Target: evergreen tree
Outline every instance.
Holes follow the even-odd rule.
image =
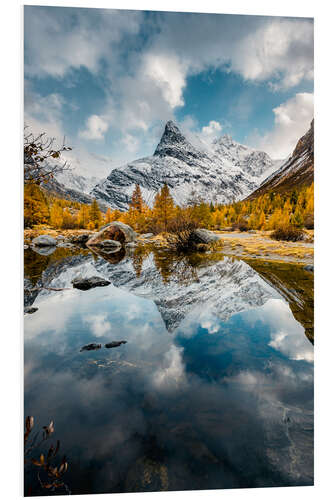
[[[144,204],[141,191],[139,184],[136,184],[136,185],[133,192],[130,204],[130,208],[137,211],[141,213],[143,210]]]
[[[98,228],[101,223],[102,219],[101,212],[99,208],[99,206],[96,200],[97,199],[94,199],[90,207],[90,211],[89,215],[90,221],[94,226],[94,228]]]
[[[161,224],[164,231],[168,230],[167,229],[168,223],[172,218],[174,214],[175,209],[173,199],[168,188],[167,184],[163,184],[165,185],[161,188],[161,192],[156,193],[155,199],[153,211],[154,211],[154,216],[157,222]]]
[[[50,221],[51,225],[55,228],[61,228],[63,223],[63,212],[62,207],[58,204],[60,203],[53,203],[50,210]]]
[[[106,212],[104,222],[105,220],[105,224],[111,223],[112,221],[112,213],[110,208],[108,208]]]
[[[83,204],[82,204],[79,211],[78,216],[78,224],[80,228],[87,228],[88,222],[89,224],[90,211],[88,206]]]

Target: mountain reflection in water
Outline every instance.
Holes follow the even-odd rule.
[[[97,256],[85,250],[42,256],[26,250],[25,287],[37,290],[26,294],[26,304],[39,306],[38,312],[25,316],[25,414],[31,414],[42,423],[53,420],[69,464],[66,481],[73,493],[117,492],[301,485],[313,484],[313,347],[304,332],[311,325],[312,311],[308,295],[313,283],[312,275],[299,269],[292,279],[302,285],[291,287],[283,281],[285,268],[254,268],[246,262],[219,255],[195,255],[177,259],[160,252],[140,248],[131,253]],[[84,277],[99,275],[111,281],[110,287],[83,291],[72,289],[54,293],[39,287],[67,288],[77,275]],[[80,352],[81,346],[93,342],[103,344],[124,338],[128,342],[120,348]],[[280,278],[270,282],[270,274]]]

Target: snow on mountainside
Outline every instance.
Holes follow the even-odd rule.
[[[303,185],[310,185],[314,179],[314,120],[312,120],[310,128],[303,137],[300,138],[292,154],[282,165],[278,170],[271,175],[261,184],[257,190],[252,193],[248,198],[251,199],[259,196],[269,191],[280,192],[290,191],[296,187],[299,187]]]
[[[72,170],[66,170],[56,175],[57,180],[67,188],[72,189],[88,194],[100,180],[98,177],[86,177],[82,175],[76,173]]]
[[[83,176],[75,174],[72,170],[65,170],[64,172],[56,174],[56,176],[48,181],[48,182],[41,185],[44,189],[55,196],[80,203],[91,204],[94,198],[89,194],[97,179],[96,177],[87,178]],[[100,201],[99,204],[101,210],[106,211],[108,207],[107,203]]]
[[[167,330],[172,333],[189,314],[209,310],[217,317],[226,322],[234,314],[261,306],[270,298],[281,298],[280,294],[264,280],[249,265],[242,261],[235,261],[227,256],[215,263],[210,263],[197,267],[191,279],[184,280],[184,268],[176,269],[171,278],[166,283],[157,267],[153,255],[151,254],[144,259],[140,276],[136,273],[131,256],[127,255],[119,262],[113,264],[101,258],[94,258],[90,255],[82,256],[74,256],[55,263],[45,270],[39,284],[45,287],[70,288],[72,279],[78,276],[86,277],[96,274],[110,280],[115,287],[125,290],[137,296],[154,301],[160,313]],[[25,305],[37,304],[51,293],[47,290],[42,290],[38,293],[27,294],[27,299]],[[31,287],[31,283],[26,279],[27,290]]]
[[[156,192],[166,183],[169,187],[176,204],[185,204],[193,191],[207,201],[226,203],[246,197],[260,185],[266,177],[278,168],[278,164],[264,152],[251,149],[232,140],[230,136],[223,136],[209,145],[192,145],[173,122],[168,121],[161,139],[153,155],[148,157],[131,162],[121,168],[114,169],[106,179],[99,182],[91,191],[91,195],[107,203],[114,209],[127,210],[135,184],[139,184],[144,198],[148,205],[152,206]]]

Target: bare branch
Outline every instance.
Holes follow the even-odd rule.
[[[43,132],[35,136],[33,133],[28,130],[28,126],[25,124],[24,131],[24,182],[46,183],[53,179],[55,175],[70,169],[70,165],[65,161],[61,163],[54,161],[59,159],[62,153],[66,151],[70,151],[73,148],[66,146],[64,135],[62,146],[58,147],[55,144],[55,138],[49,137]]]

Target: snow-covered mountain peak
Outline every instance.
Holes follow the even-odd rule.
[[[146,203],[151,207],[157,192],[165,182],[168,186],[176,204],[182,205],[186,203],[194,190],[202,199],[216,203],[226,203],[244,198],[258,187],[265,178],[278,168],[275,163],[266,153],[254,150],[236,142],[227,134],[210,144],[185,136],[174,122],[168,120],[162,136],[153,155],[148,157],[136,160],[120,168],[114,169],[106,179],[95,186],[91,193],[95,197],[106,202],[114,209],[127,210],[135,185],[139,185]]]
[[[223,145],[228,147],[233,146],[238,144],[233,140],[232,136],[228,134],[225,134],[217,138],[213,141],[213,144],[218,144]]]
[[[186,158],[191,157],[197,158],[201,156],[204,152],[199,151],[195,146],[188,141],[174,122],[170,120],[166,124],[163,134],[160,141],[155,150],[154,156],[168,156],[176,158],[181,160],[186,161]]]

